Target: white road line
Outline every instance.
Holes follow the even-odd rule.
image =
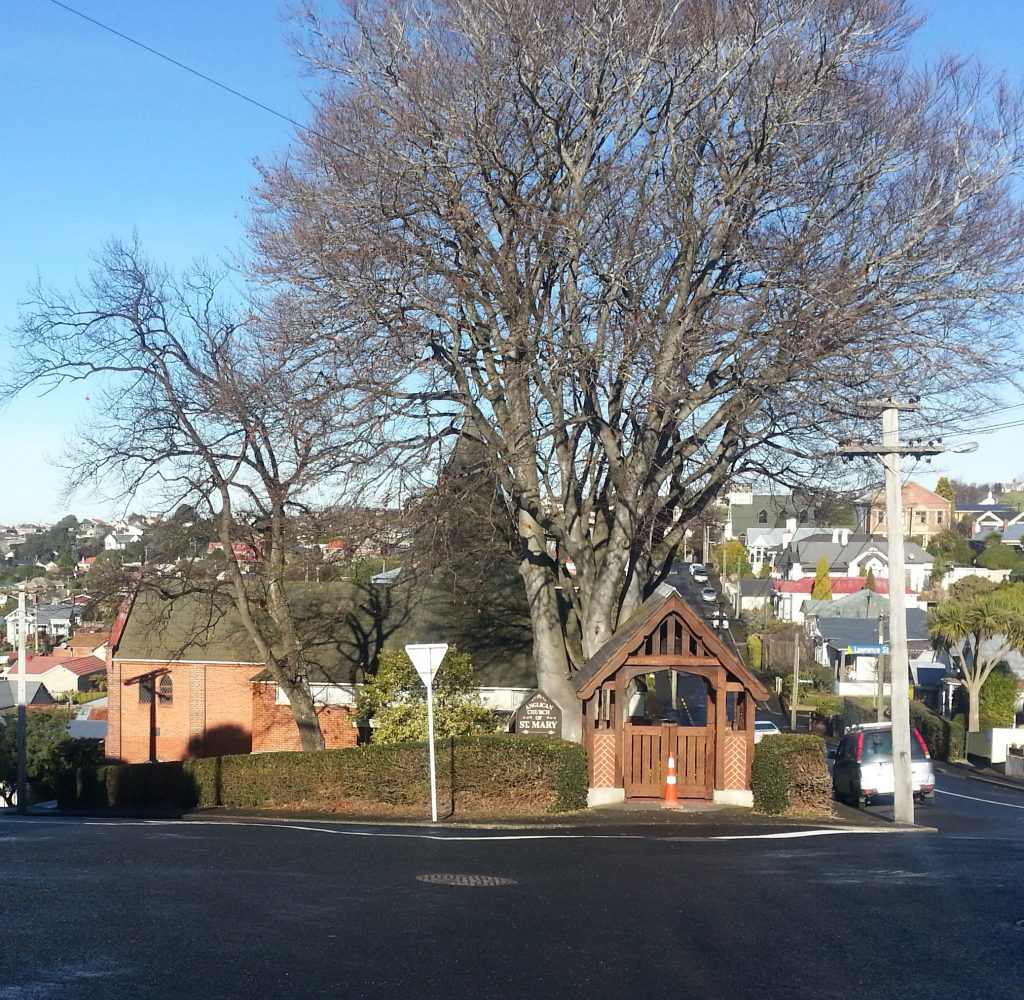
[[[966,795],[945,790],[937,787],[935,791],[939,794],[945,795],[982,803],[1018,809],[1024,809],[1024,805],[1009,803]]]
[[[115,825],[157,826],[229,826],[294,830],[350,837],[465,842],[581,840],[633,840],[671,842],[704,842],[797,839],[845,834],[878,834],[896,832],[887,827],[837,827],[767,833],[706,836],[580,833],[481,834],[443,834],[423,832],[405,832],[325,827],[286,822],[260,822],[225,820],[191,820],[187,821],[167,820],[86,821],[82,825],[102,826]]]

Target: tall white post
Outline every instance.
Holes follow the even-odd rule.
[[[26,638],[27,627],[26,614],[26,596],[24,584],[19,586],[18,605],[18,672],[17,695],[17,813],[26,814],[28,797],[27,786],[26,732],[27,690],[26,677],[27,671]]]
[[[436,771],[433,715],[432,698],[432,683],[428,683],[427,688],[428,739],[428,749],[430,780],[431,812],[432,823],[437,821],[437,804]]]
[[[908,683],[909,671],[906,624],[905,577],[901,469],[901,453],[899,449],[899,409],[894,406],[883,409],[883,447],[889,449],[883,455],[885,477],[890,615],[889,627],[890,643],[890,692],[894,781],[894,820],[899,823],[914,824],[914,808],[912,784]]]
[[[432,823],[437,821],[436,769],[435,757],[432,694],[433,679],[448,649],[448,644],[410,644],[405,646],[405,650],[427,690],[428,734],[428,752],[430,776],[431,810]]]

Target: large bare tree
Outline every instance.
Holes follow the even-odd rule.
[[[135,243],[111,242],[98,257],[90,281],[71,296],[39,286],[25,306],[15,338],[16,365],[4,384],[7,394],[85,381],[91,394],[91,417],[70,443],[67,461],[69,491],[105,491],[127,500],[140,497],[179,512],[167,525],[179,534],[210,529],[224,552],[219,574],[200,560],[161,568],[160,544],[133,584],[172,599],[205,595],[208,614],[196,625],[199,632],[227,609],[233,609],[274,679],[288,697],[304,749],[322,748],[324,744],[309,686],[308,630],[285,584],[287,560],[304,515],[351,492],[351,462],[360,459],[360,481],[372,466],[366,419],[346,385],[343,374],[324,354],[303,310],[276,303],[257,314],[235,301],[226,305],[220,277],[200,267],[176,278],[148,261]]]
[[[835,438],[849,430],[853,404],[862,393],[923,392],[946,408],[966,385],[976,394],[1016,366],[1015,339],[1001,320],[1020,305],[1024,220],[1012,188],[1021,164],[1021,104],[1014,90],[969,65],[946,59],[927,70],[909,68],[905,48],[915,24],[902,0],[437,0],[351,0],[335,21],[304,13],[301,53],[325,81],[314,119],[289,156],[266,168],[253,231],[267,281],[288,281],[300,301],[332,324],[331,348],[389,376],[363,386],[394,407],[379,431],[407,448],[455,430],[479,443],[509,502],[532,619],[539,682],[568,707],[570,671],[598,649],[664,571],[687,523],[737,474],[770,475],[790,484],[825,479]]]

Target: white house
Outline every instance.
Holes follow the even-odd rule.
[[[104,548],[108,551],[123,551],[131,544],[139,540],[143,537],[142,531],[138,529],[134,529],[122,532],[118,531],[108,533],[104,539]]]
[[[70,636],[74,626],[81,621],[82,608],[69,604],[40,604],[26,606],[26,638],[36,635],[43,635],[51,640],[62,639]],[[4,616],[7,639],[13,645],[18,644],[20,612],[16,609]]]
[[[832,576],[853,577],[866,576],[870,570],[876,579],[888,579],[888,540],[854,533],[845,528],[833,528],[830,533],[819,532],[811,536],[793,540],[776,560],[776,567],[782,579],[796,581],[815,577],[819,561],[824,557]],[[935,561],[930,553],[915,543],[906,543],[905,548],[905,587],[916,594],[928,588]]]

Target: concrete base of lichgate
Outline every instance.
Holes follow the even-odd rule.
[[[752,807],[754,803],[752,790],[747,789],[715,789],[713,792],[713,803],[732,806]]]
[[[625,801],[625,790],[620,788],[589,787],[588,791],[587,804],[588,808],[593,808],[621,803]]]

